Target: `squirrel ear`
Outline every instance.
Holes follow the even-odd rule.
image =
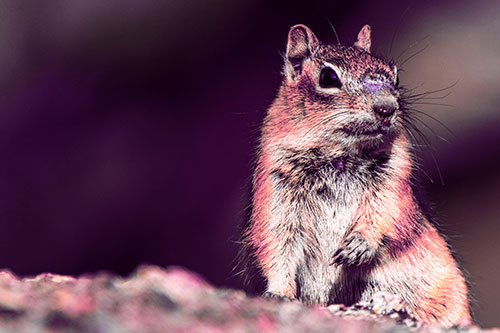
[[[299,24],[291,27],[289,31],[285,63],[285,74],[289,79],[293,79],[301,73],[304,61],[311,56],[315,48],[318,46],[319,42],[317,38],[311,30],[307,26]]]
[[[369,53],[370,53],[371,43],[371,27],[368,25],[363,26],[363,27],[358,34],[357,40],[354,44],[354,46],[364,50]]]

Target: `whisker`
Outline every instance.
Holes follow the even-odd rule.
[[[430,156],[432,159],[437,170],[441,184],[443,187],[445,185],[443,177],[438,163],[435,154],[437,151],[435,147],[431,146],[429,140],[415,125],[408,121],[406,122],[409,126],[410,129],[411,127],[410,133],[412,129],[420,138],[422,140],[429,145],[430,151],[429,149]],[[413,120],[417,119],[419,118],[412,117]]]
[[[447,139],[437,134],[433,128],[432,128],[426,123],[421,119],[411,114],[408,114],[409,117],[411,117],[411,119],[418,122],[428,129],[428,130],[434,134],[434,136],[448,143],[450,143]]]
[[[407,110],[421,114],[435,121],[448,131],[455,139],[457,136],[450,128],[441,121],[435,117],[428,114],[424,112],[417,109],[411,108],[410,108]]]
[[[443,99],[451,95],[451,92],[450,92],[445,95],[432,97],[421,97],[427,95],[417,96],[407,96],[403,98],[408,101],[408,100],[412,101],[413,100],[436,100]]]
[[[405,99],[408,98],[416,97],[433,94],[440,92],[445,91],[454,87],[458,84],[459,80],[457,80],[452,84],[446,87],[421,93],[412,95],[407,95],[406,94]],[[415,90],[416,88],[412,89],[411,90]],[[410,91],[410,89],[407,89],[406,90]],[[404,90],[406,89],[405,88],[402,89]]]
[[[428,47],[430,45],[427,45],[423,47],[423,48],[412,55],[404,60],[402,63],[400,63],[398,67],[402,67],[406,63],[413,58],[418,55],[425,51]]]
[[[338,105],[334,108],[329,109],[333,111],[341,109],[344,109],[344,111],[333,113],[327,117],[324,118],[319,122],[310,128],[304,133],[303,132],[302,137],[299,142],[300,143],[301,143],[308,139],[307,136],[308,135],[321,127],[326,123],[335,119],[343,117],[350,113],[344,108],[349,107],[346,105]],[[284,119],[283,122],[289,121],[289,119]],[[288,135],[291,129],[290,129],[287,134]]]
[[[411,102],[412,105],[425,105],[440,106],[451,107],[455,107],[454,105],[443,103],[425,102]]]
[[[394,41],[398,31],[401,26],[402,20],[405,15],[408,11],[410,9],[411,5],[409,5],[404,11],[400,17],[396,29],[395,29],[392,37],[390,46],[389,50],[389,54],[391,54]]]
[[[433,146],[432,146],[430,141],[427,137],[419,128],[412,124],[412,129],[421,139],[427,146],[430,150],[434,150],[437,149]]]
[[[406,52],[410,50],[414,47],[420,43],[424,41],[428,38],[430,37],[430,35],[426,35],[425,37],[413,43],[409,46],[396,58],[396,62],[399,62],[399,60]],[[398,67],[400,67],[399,65]]]
[[[434,184],[434,180],[430,176],[421,166],[420,162],[419,161],[420,158],[416,156],[415,155],[414,161],[414,165],[418,171],[422,172],[429,180],[430,182]],[[418,142],[418,141],[413,133],[408,128],[404,126],[405,131],[407,132],[410,137],[410,139],[414,141],[414,142]],[[420,145],[417,145],[418,150],[419,148],[420,154],[424,154]],[[423,145],[426,147],[427,147],[427,145]]]
[[[336,37],[337,41],[337,45],[341,45],[341,43],[338,35],[335,28],[334,27],[330,20],[327,17],[327,20],[333,31]]]

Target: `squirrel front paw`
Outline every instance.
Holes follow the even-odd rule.
[[[297,298],[285,296],[279,295],[269,291],[267,291],[263,293],[262,297],[265,298],[270,299],[274,299],[280,301],[293,301]]]
[[[340,247],[334,254],[331,260],[331,265],[340,265],[344,264],[349,265],[355,265],[357,266],[371,262],[375,256],[376,249],[372,246],[363,238],[359,232],[356,232],[344,240]]]
[[[372,295],[372,297],[370,301],[370,305],[373,311],[378,314],[385,315],[389,315],[394,312],[406,312],[406,307],[407,307],[406,303],[401,296],[393,294],[389,292],[383,291],[379,291]]]

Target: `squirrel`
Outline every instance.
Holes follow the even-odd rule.
[[[371,54],[371,28],[367,24],[361,29],[353,46],[323,44],[306,25],[296,25],[290,28],[284,61],[283,80],[277,96],[269,109],[262,128],[252,185],[253,198],[249,225],[244,234],[244,240],[267,283],[265,296],[299,300],[307,304],[341,304],[350,305],[369,300],[377,292],[386,292],[402,298],[406,312],[413,318],[431,324],[445,326],[472,324],[465,280],[445,241],[422,211],[411,185],[410,177],[414,168],[410,137],[405,134],[404,112],[405,101],[398,82],[397,67],[391,62]]]

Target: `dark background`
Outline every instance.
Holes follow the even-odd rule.
[[[48,271],[67,275],[106,270],[128,275],[138,264],[181,265],[200,273],[217,286],[242,287],[232,270],[237,250],[238,229],[249,201],[249,184],[260,123],[279,86],[282,58],[289,26],[299,23],[308,24],[323,41],[336,41],[328,21],[334,25],[343,44],[351,44],[364,23],[373,25],[373,52],[402,60],[428,47],[401,67],[400,82],[421,92],[451,86],[449,96],[437,102],[453,106],[420,105],[420,109],[442,121],[455,135],[425,115],[421,117],[436,134],[448,138],[448,144],[429,132],[437,164],[426,147],[422,153],[424,169],[433,182],[424,177],[424,186],[439,213],[441,226],[470,277],[476,300],[476,318],[483,327],[500,326],[500,289],[497,282],[500,271],[500,134],[499,91],[500,77],[500,4],[496,1],[265,1],[218,1],[74,0],[70,1],[6,0],[0,2],[0,232],[0,266],[25,276]]]

